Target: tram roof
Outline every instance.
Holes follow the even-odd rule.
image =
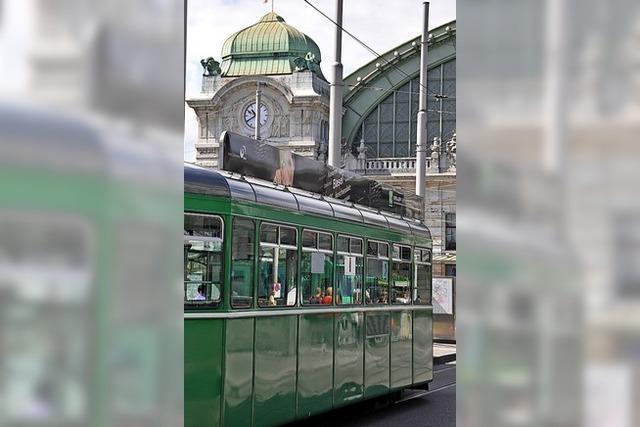
[[[222,171],[208,169],[185,163],[184,168],[184,192],[211,196],[226,197],[233,200],[246,201],[312,214],[370,225],[430,239],[431,235],[427,227],[418,221],[376,210],[346,201],[322,196],[292,187],[287,187],[273,184],[267,181]]]

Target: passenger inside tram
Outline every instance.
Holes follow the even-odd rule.
[[[327,287],[326,292],[326,294],[322,300],[322,303],[325,304],[332,304],[333,300],[333,288],[331,287]]]
[[[310,304],[322,304],[323,297],[321,288],[319,287],[317,288],[316,289],[316,293],[310,298],[309,303]]]

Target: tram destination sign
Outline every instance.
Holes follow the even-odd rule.
[[[348,171],[329,166],[322,162],[304,157],[287,150],[227,131],[222,134],[219,155],[219,169],[254,177],[278,184],[297,188],[326,196],[349,201],[376,209],[422,220],[420,199],[415,194],[407,195],[397,189]]]

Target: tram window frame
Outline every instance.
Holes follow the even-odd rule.
[[[183,273],[184,286],[183,303],[185,309],[209,309],[219,307],[223,300],[225,267],[224,254],[225,221],[221,216],[204,213],[194,212],[183,212],[184,229],[183,236],[183,260],[184,264]],[[188,279],[189,273],[188,267],[189,259],[189,253],[193,247],[192,242],[202,242],[205,249],[208,243],[216,243],[215,247],[219,248],[219,250],[209,250],[205,251],[217,254],[218,261],[217,265],[210,263],[210,259],[207,258],[204,275],[213,275],[216,269],[218,273],[218,281],[212,280],[199,280]],[[193,234],[187,234],[186,221],[186,217],[195,217],[212,218],[219,222],[219,237]],[[195,291],[199,293],[200,286],[205,286],[205,300],[187,299],[188,288],[193,289],[193,285],[199,283]],[[216,298],[211,298],[214,291],[214,286],[218,294]],[[212,272],[209,272],[210,267]]]
[[[433,273],[432,266],[432,250],[427,248],[417,247],[414,250],[414,261],[412,293],[413,305],[432,305],[432,277]],[[418,296],[419,285],[418,276],[418,268],[426,268],[426,272],[427,276],[426,285],[423,289],[427,291],[428,297],[426,301],[422,301]]]
[[[414,274],[412,266],[412,254],[411,247],[409,246],[397,244],[393,244],[392,247],[393,256],[391,266],[391,275],[389,279],[390,300],[393,305],[411,305],[413,288],[412,285],[412,277]],[[406,288],[405,297],[398,298],[396,289],[401,286],[396,286],[396,275],[402,272],[405,274],[408,284],[401,287]]]
[[[335,274],[335,283],[336,295],[340,295],[340,302],[336,305],[347,306],[363,305],[363,300],[362,296],[364,291],[365,256],[364,251],[365,246],[363,238],[338,234],[337,241],[341,239],[346,239],[346,250],[337,249],[336,253]],[[356,267],[356,274],[352,276],[344,276],[344,257],[351,256],[356,257],[355,269]],[[352,291],[350,297],[343,296],[342,281],[346,277],[355,277],[357,282],[355,287],[351,286]],[[359,250],[353,244],[359,240]],[[340,256],[343,258],[341,262]],[[342,274],[338,273],[342,270]],[[358,268],[360,271],[358,274]]]
[[[299,288],[298,284],[299,278],[299,257],[298,244],[300,236],[296,227],[292,225],[269,222],[260,222],[259,227],[259,241],[257,246],[258,252],[256,257],[258,270],[256,275],[257,285],[256,283],[257,306],[262,309],[266,309],[289,308],[298,306],[298,302]],[[271,282],[271,288],[266,295],[261,295],[263,278],[262,274],[263,252],[273,249],[272,261],[275,259],[275,251],[278,250],[278,265],[280,261],[280,255],[279,251],[284,250],[285,252],[284,261],[287,263],[291,262],[294,270],[292,275],[288,275],[286,270],[283,284],[279,275],[276,282]],[[263,241],[263,227],[276,227],[276,243]],[[282,244],[281,228],[294,231],[295,240],[293,244],[286,243]],[[273,301],[275,304],[270,303],[271,292],[279,292],[284,289],[284,296],[279,297],[274,295]],[[277,291],[274,287],[277,282],[280,285]],[[292,287],[287,278],[292,278]]]
[[[256,221],[250,218],[238,216],[232,218],[232,233],[231,254],[231,300],[230,304],[233,309],[249,309],[254,307],[255,297],[256,255],[256,233],[258,229],[256,225]],[[251,249],[246,253],[250,255],[250,259],[245,261],[250,261],[249,278],[249,291],[248,295],[236,295],[235,270],[238,257],[236,244],[238,244],[236,226],[241,221],[252,225],[249,232],[250,240],[247,249]],[[248,303],[240,304],[235,302],[237,298],[239,303],[243,297]]]
[[[334,255],[334,238],[333,233],[306,228],[302,230],[303,236],[303,241],[301,246],[300,269],[301,306],[320,306],[335,305],[336,295],[334,285],[335,260]],[[324,273],[322,273],[325,281],[323,285],[312,285],[308,290],[305,275],[310,275],[309,280],[313,283],[313,274],[321,274],[304,270],[307,266],[311,269],[313,261],[313,255],[311,255],[311,259],[307,260],[306,255],[315,254],[324,254],[323,263]],[[329,238],[330,248],[320,248],[323,244],[321,237]],[[327,289],[331,289],[331,302],[323,302],[327,296]],[[321,298],[319,301],[314,298],[317,290],[321,290]],[[329,264],[329,271],[327,271],[327,261]],[[312,242],[308,241],[311,236]],[[308,240],[305,241],[305,234]]]
[[[389,305],[389,281],[390,273],[389,244],[390,243],[371,239],[372,240],[367,239],[367,253],[365,267],[364,290],[365,296],[364,300],[366,305]],[[370,287],[367,281],[371,267],[371,261],[376,262],[383,262],[380,269],[383,273],[386,269],[386,285],[382,284],[382,296],[375,295],[376,302],[373,302],[374,297],[370,291]],[[373,249],[375,247],[371,244],[375,244],[376,250],[374,255]],[[381,251],[381,247],[386,249]],[[374,275],[373,277],[380,277]],[[366,302],[368,298],[370,301]]]

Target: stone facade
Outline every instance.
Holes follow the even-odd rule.
[[[199,130],[196,145],[196,164],[206,167],[217,167],[219,140],[221,133],[227,130],[248,136],[254,136],[254,129],[245,120],[245,111],[251,104],[255,104],[257,83],[260,82],[261,102],[267,110],[267,122],[260,127],[261,139],[284,148],[290,149],[301,155],[314,158],[322,158],[328,140],[329,94],[329,84],[310,71],[301,71],[287,75],[261,76],[223,77],[219,75],[204,75],[201,95],[187,100],[187,104],[193,109],[197,117]]]

